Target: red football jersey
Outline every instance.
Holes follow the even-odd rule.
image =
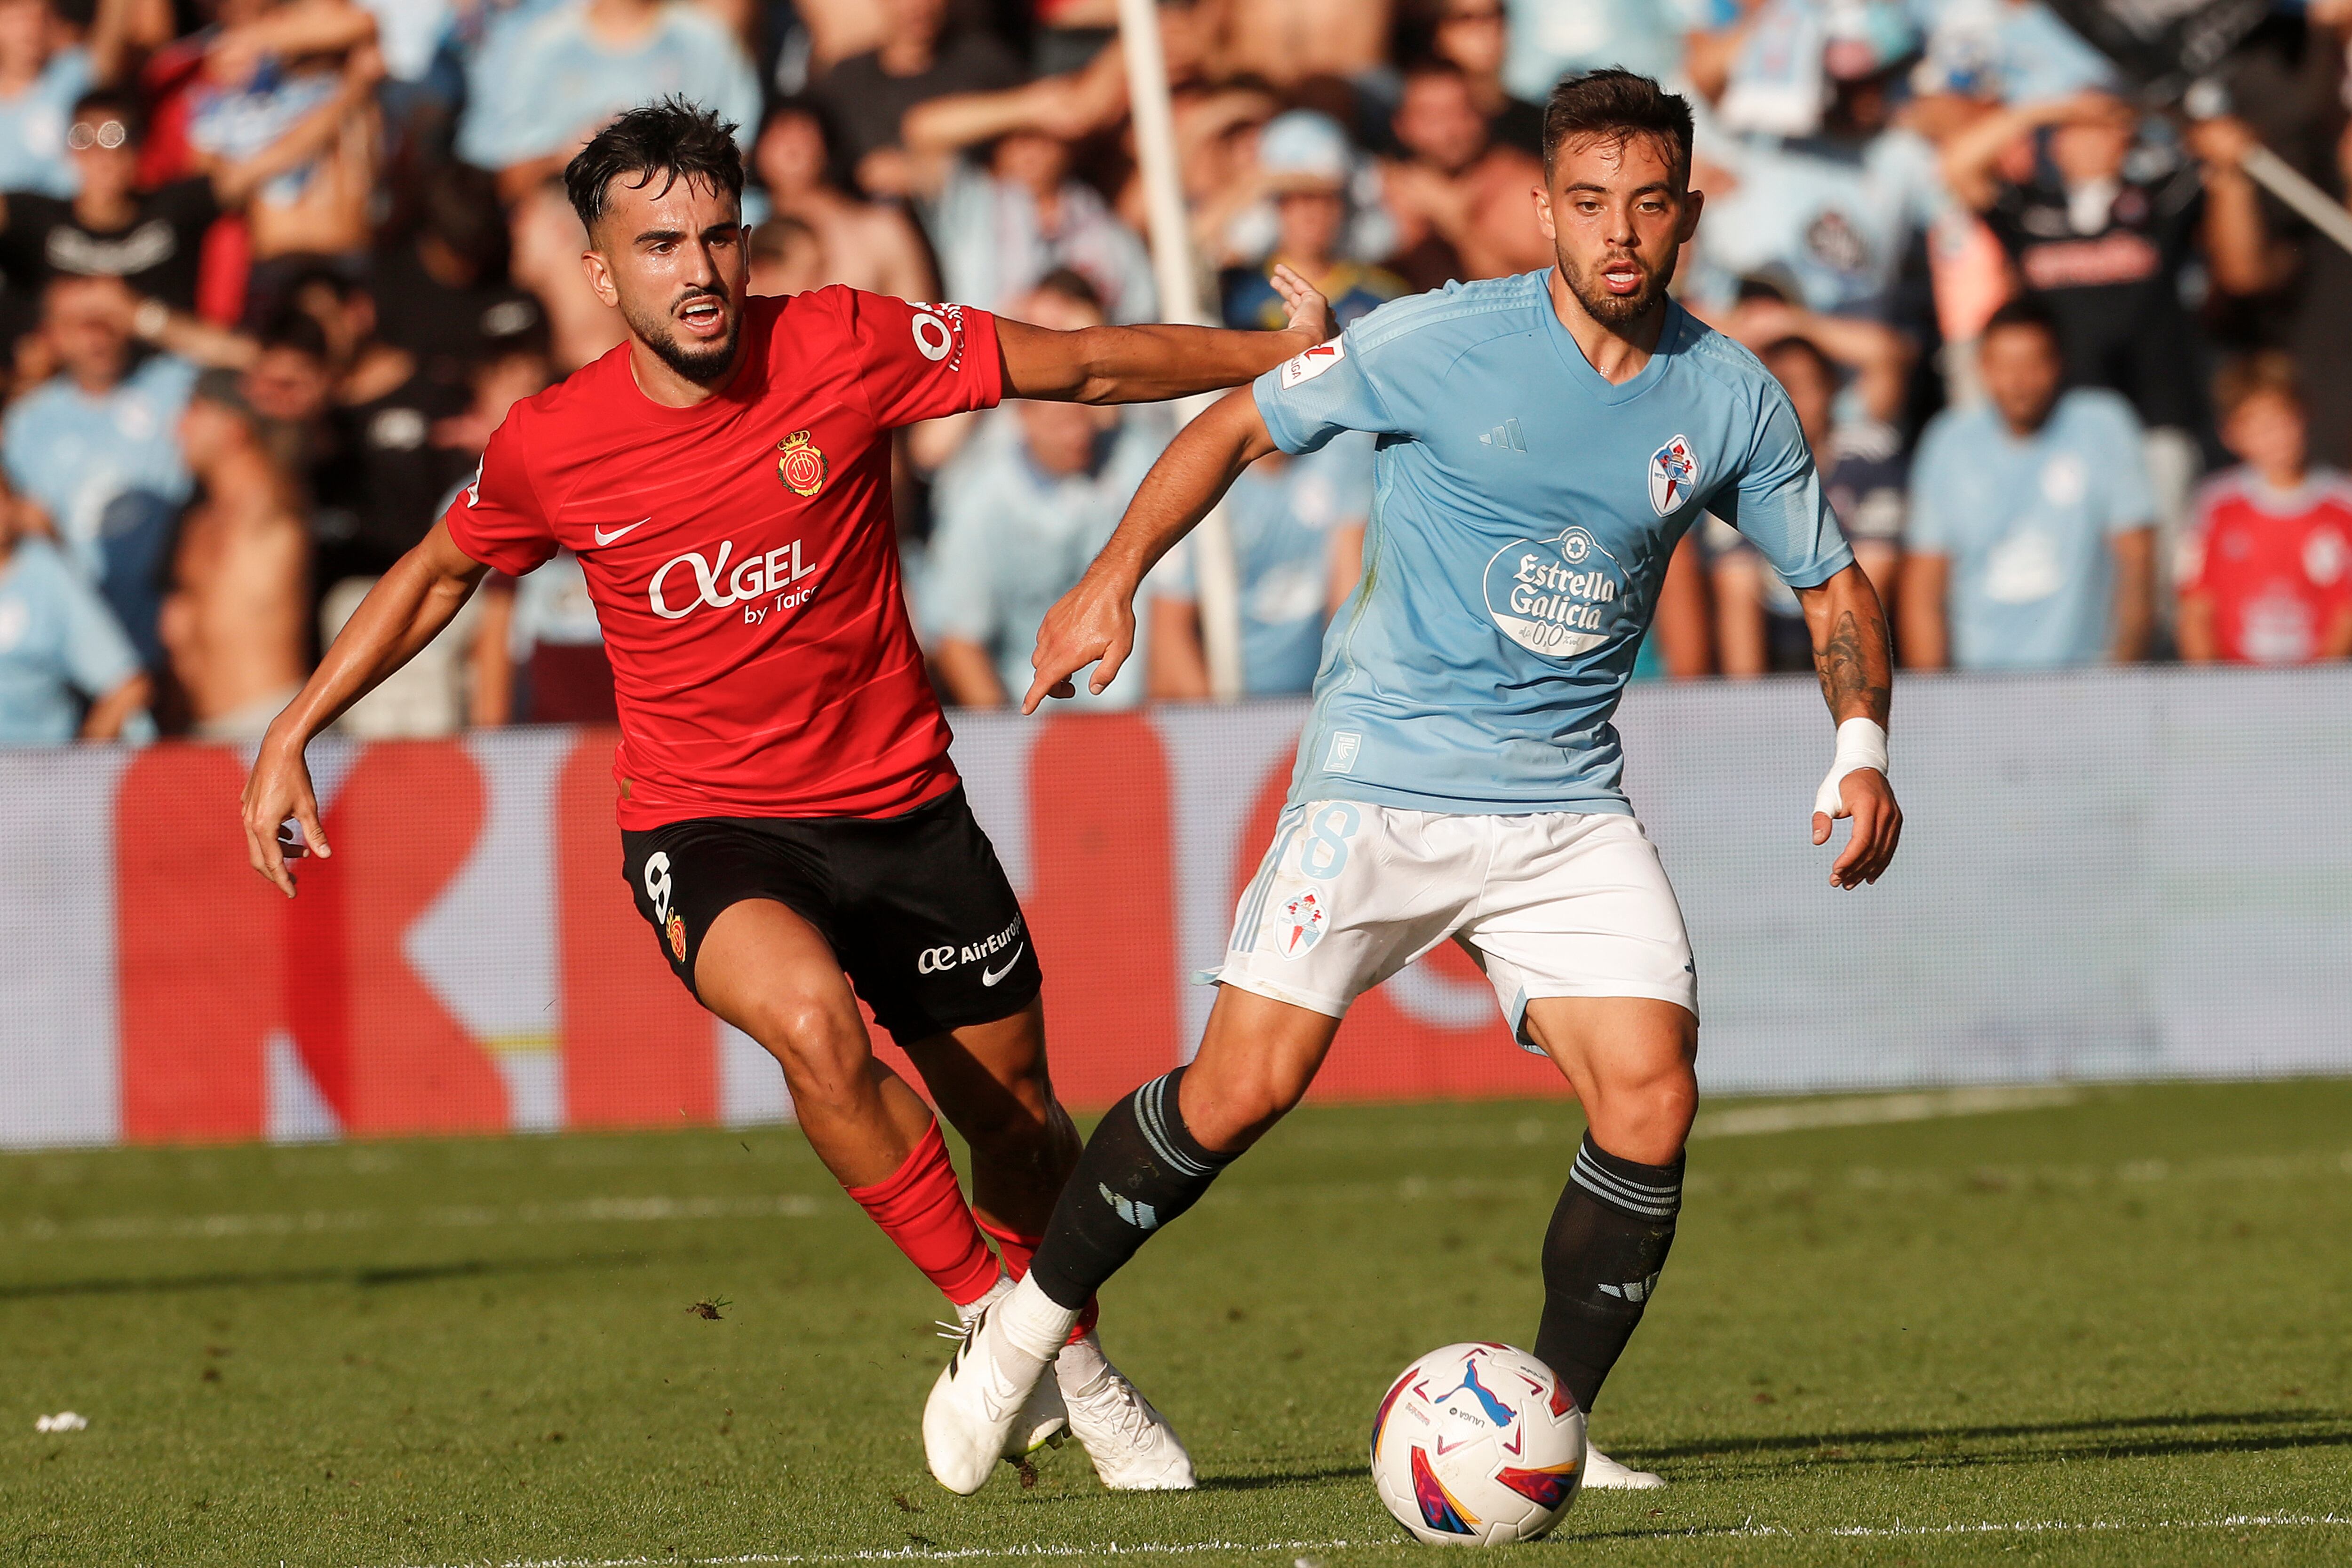
[[[2299,664],[2315,657],[2329,626],[2352,606],[2352,483],[2333,473],[2315,470],[2295,492],[2273,492],[2248,469],[2238,467],[2215,477],[2200,493],[2197,527],[2188,541],[2179,578],[2180,590],[2211,599],[2221,656],[2230,661],[2256,664]]]
[[[625,344],[512,411],[489,442],[478,476],[446,514],[452,538],[470,558],[519,576],[568,546],[581,559],[613,666],[622,740],[615,759],[621,825],[635,831],[698,816],[882,818],[905,813],[953,787],[949,729],[927,678],[902,590],[891,497],[889,430],[998,402],[1003,383],[993,318],[975,309],[909,303],[837,286],[799,296],[745,301],[746,360],[727,391],[690,409],[656,404],[636,387]]]

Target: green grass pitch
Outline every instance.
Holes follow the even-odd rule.
[[[950,1498],[924,1474],[918,1414],[945,1350],[930,1325],[942,1306],[827,1179],[794,1131],[41,1154],[0,1157],[0,1563],[424,1565],[529,1561],[1108,1560],[1114,1546],[1152,1563],[1391,1563],[1412,1552],[1372,1496],[1361,1446],[1385,1380],[1414,1354],[1452,1339],[1532,1337],[1538,1239],[1579,1135],[1572,1106],[1496,1104],[1308,1110],[1290,1120],[1111,1288],[1106,1342],[1189,1438],[1205,1482],[1194,1495],[1111,1497],[1068,1448],[1025,1490],[1008,1469],[973,1500]],[[1682,1235],[1650,1318],[1600,1403],[1601,1446],[1670,1475],[1664,1493],[1588,1495],[1552,1540],[1512,1560],[1638,1564],[2352,1563],[2352,1083],[2327,1082],[1717,1104],[1694,1142]],[[39,1435],[35,1417],[71,1407],[87,1430]]]

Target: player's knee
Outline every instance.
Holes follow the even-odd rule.
[[[1586,1108],[1593,1136],[1605,1150],[1624,1159],[1661,1165],[1669,1163],[1681,1153],[1696,1113],[1698,1086],[1687,1064],[1681,1064],[1616,1082]]]
[[[1237,1154],[1252,1145],[1302,1100],[1308,1080],[1296,1081],[1261,1062],[1244,1072],[1205,1072],[1198,1062],[1187,1073],[1182,1091],[1182,1112],[1189,1129],[1203,1146],[1223,1154]]]
[[[871,1045],[860,1018],[822,998],[785,995],[763,1002],[747,1021],[747,1030],[780,1061],[796,1102],[826,1103],[847,1099],[858,1092],[871,1058]]]

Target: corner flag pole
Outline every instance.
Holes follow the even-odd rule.
[[[1160,313],[1168,322],[1213,325],[1201,305],[1176,152],[1171,105],[1155,0],[1118,0],[1118,15],[1140,175],[1147,204],[1149,235]],[[1224,504],[1220,500],[1192,535],[1196,600],[1212,695],[1222,703],[1237,699],[1243,691],[1237,564]],[[1183,400],[1178,406],[1179,422],[1188,423],[1214,401],[1215,393]]]

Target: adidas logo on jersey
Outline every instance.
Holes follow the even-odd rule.
[[[1478,437],[1480,443],[1497,448],[1525,453],[1528,450],[1519,423],[1516,418],[1511,418]]]

